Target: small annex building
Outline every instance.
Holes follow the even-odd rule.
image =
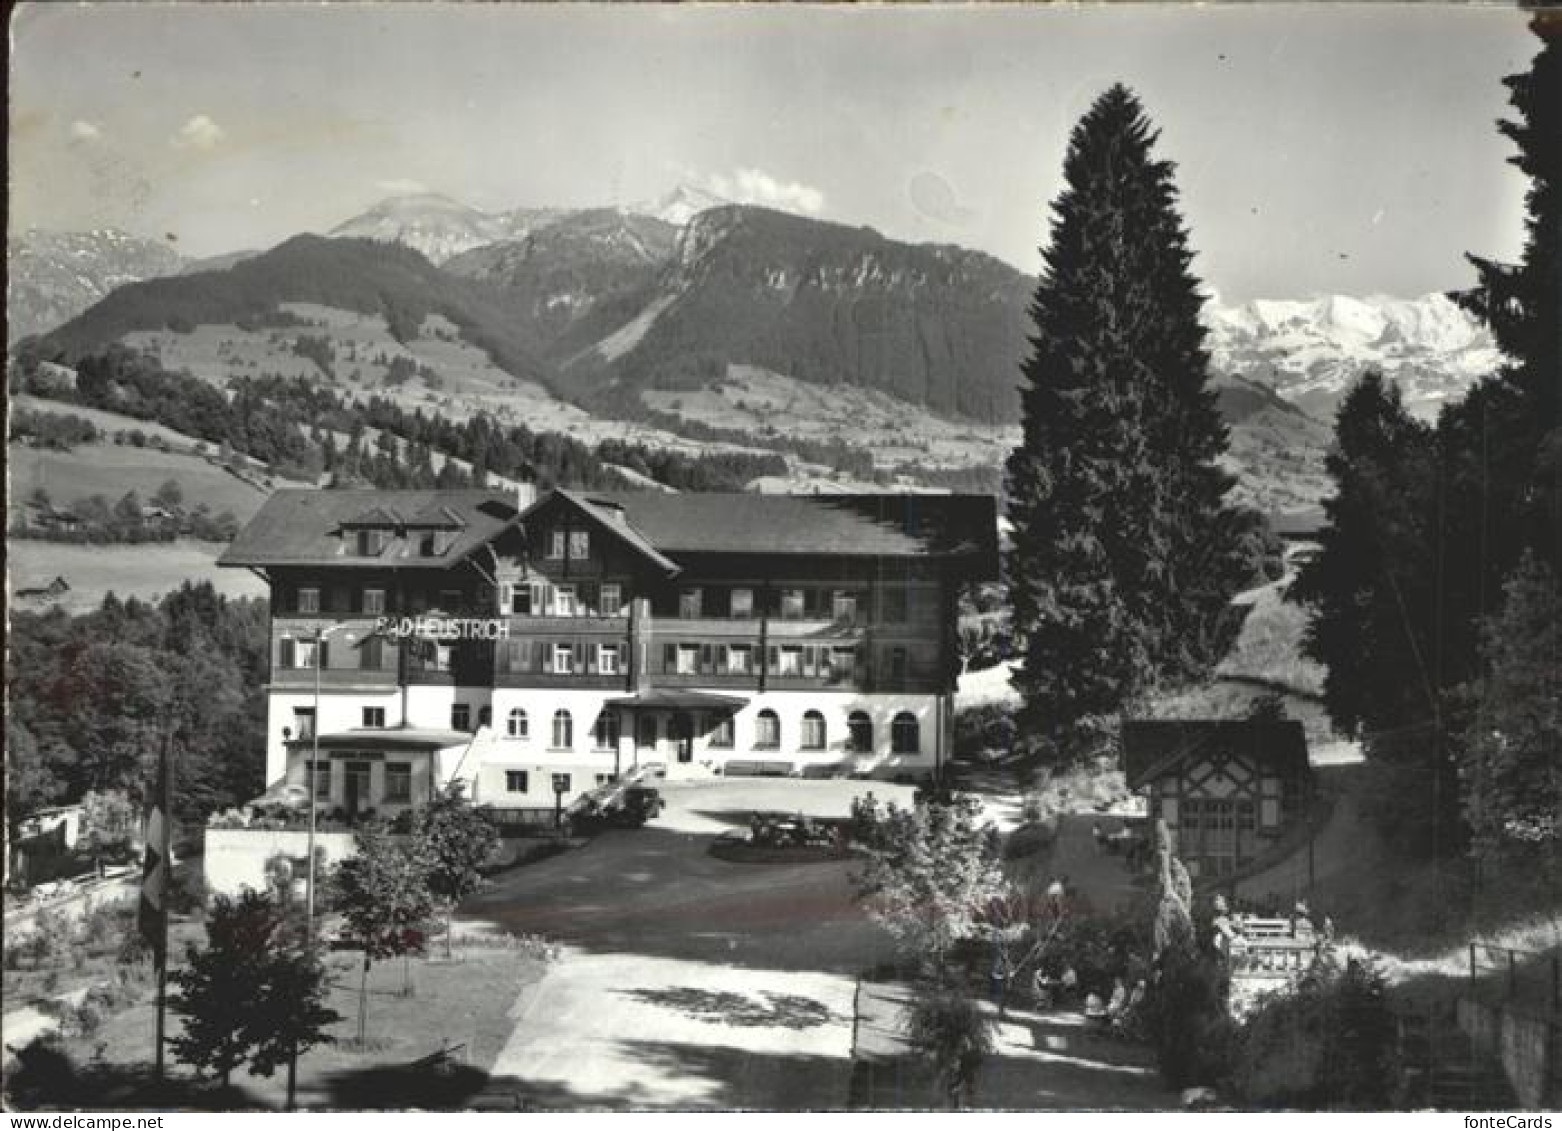
[[[1146,798],[1149,819],[1163,820],[1174,835],[1178,853],[1194,878],[1215,879],[1231,875],[1260,857],[1305,815],[1312,797],[1313,783],[1304,728],[1297,720],[1219,719],[1168,720],[1125,720],[1121,729],[1124,770],[1129,788]]]

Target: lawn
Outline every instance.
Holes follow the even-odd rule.
[[[1258,590],[1233,649],[1217,668],[1217,675],[1227,679],[1259,681],[1304,697],[1316,697],[1322,694],[1325,668],[1304,655],[1301,648],[1308,621],[1306,607],[1286,601],[1281,583]]]
[[[454,959],[414,959],[410,964],[412,995],[403,994],[403,964],[399,961],[378,963],[370,969],[367,1043],[361,1050],[356,1045],[360,959],[356,953],[335,953],[329,958],[333,987],[329,1003],[343,1018],[331,1029],[337,1043],[307,1051],[299,1060],[299,1106],[318,1108],[456,1106],[480,1086],[514,1029],[511,1012],[524,988],[542,978],[547,962],[532,947],[494,938],[483,945],[459,945]],[[145,1084],[152,1062],[155,1010],[150,990],[146,999],[105,1020],[93,1033],[68,1036],[63,1047],[70,1059],[102,1079]],[[268,1079],[235,1072],[230,1105],[278,1109],[285,1105],[286,1069]],[[406,1069],[411,1062],[448,1048],[457,1070],[442,1078]],[[169,1073],[177,1085],[189,1085],[195,1073],[171,1059]],[[167,1028],[170,1038],[181,1032],[180,1019],[170,1011]],[[85,1089],[75,1098],[82,1106],[93,1102]]]

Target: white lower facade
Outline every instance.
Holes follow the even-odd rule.
[[[384,727],[452,729],[452,718],[469,720],[470,744],[438,751],[435,767],[415,757],[414,804],[434,782],[461,778],[475,802],[500,807],[534,808],[555,804],[555,774],[568,774],[565,804],[614,775],[640,768],[662,770],[669,779],[751,774],[798,776],[840,774],[919,779],[931,775],[948,755],[951,721],[949,697],[938,694],[816,690],[751,693],[737,710],[609,705],[627,696],[620,688],[411,686],[403,688],[326,688],[317,699],[313,691],[273,690],[269,702],[267,778],[305,782],[309,747],[287,739],[301,735],[299,712],[318,711],[315,723],[321,736],[363,732],[366,750],[374,747],[374,728],[365,721],[383,720]],[[728,688],[689,689],[693,695],[732,696]],[[383,802],[381,784],[370,777],[371,802]],[[337,750],[331,760],[352,757]]]

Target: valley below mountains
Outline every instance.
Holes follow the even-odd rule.
[[[319,236],[298,236],[268,251],[195,263],[124,233],[22,234],[8,240],[10,342],[35,332],[65,362],[118,341],[155,352],[164,365],[219,383],[250,376],[293,375],[459,420],[481,414],[585,439],[624,438],[686,450],[781,452],[790,472],[754,486],[772,489],[863,489],[868,486],[996,488],[1001,461],[1017,439],[1019,362],[1026,355],[1031,278],[994,257],[951,245],[902,243],[868,229],[717,200],[691,188],[636,208],[533,208],[488,214],[441,196],[395,197]],[[1427,416],[1501,362],[1484,326],[1440,294],[1414,299],[1340,297],[1205,306],[1213,373],[1232,437],[1228,460],[1244,500],[1271,513],[1310,509],[1327,489],[1322,467],[1334,406],[1358,374],[1376,367],[1399,383],[1412,410]]]

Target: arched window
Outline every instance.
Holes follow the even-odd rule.
[[[851,713],[848,719],[848,742],[849,750],[854,753],[872,753],[874,746],[873,725],[870,717],[866,712],[858,710]]]
[[[599,750],[615,750],[619,745],[620,727],[619,713],[614,709],[605,707],[598,716],[593,731],[594,747]]]
[[[756,714],[754,748],[759,749],[778,749],[780,745],[780,730],[778,717],[773,710],[765,709]]]
[[[818,710],[809,710],[802,716],[801,740],[800,749],[813,751],[822,750],[826,748],[826,727],[823,715]]]
[[[897,754],[920,754],[920,724],[911,712],[902,712],[896,715],[892,723],[892,751]]]
[[[573,747],[573,731],[572,718],[569,711],[561,709],[554,713],[552,723],[552,747],[556,749],[567,749]]]
[[[527,713],[522,708],[513,708],[507,716],[507,736],[512,739],[525,739],[529,736],[528,718]]]

